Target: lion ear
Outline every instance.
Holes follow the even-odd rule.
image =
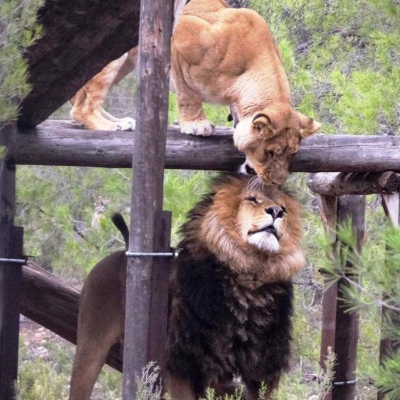
[[[305,138],[305,137],[309,136],[317,131],[321,128],[321,124],[313,119],[302,114],[298,112],[298,116],[300,120],[300,124],[301,128],[300,133],[301,138]]]
[[[265,114],[261,113],[256,115],[255,116],[252,121],[252,127],[256,134],[272,136],[276,133],[276,129],[274,128],[271,120],[269,116]]]

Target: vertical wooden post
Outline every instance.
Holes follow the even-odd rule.
[[[400,227],[400,192],[393,192],[395,193],[382,194],[382,202],[384,210],[386,215],[390,220],[394,227]],[[382,337],[380,343],[380,349],[379,360],[381,365],[387,357],[399,350],[400,346],[396,341],[389,337]],[[384,323],[385,319],[390,318],[396,325],[400,326],[400,317],[399,313],[392,310],[384,306],[382,308],[382,323]],[[380,400],[384,400],[386,394],[379,389],[377,399]]]
[[[359,333],[359,326],[358,315],[355,313],[346,313],[346,304],[340,299],[342,296],[341,288],[348,283],[342,280],[332,286],[324,293],[323,304],[323,330],[321,348],[321,365],[323,365],[328,353],[329,346],[336,355],[336,364],[334,370],[335,376],[331,393],[326,396],[324,400],[354,400],[356,391],[356,378],[355,374],[357,358],[357,344]],[[337,223],[340,224],[350,219],[352,224],[353,230],[357,240],[357,251],[361,252],[364,229],[365,205],[365,196],[350,196],[346,195],[338,198],[337,207]],[[334,248],[336,257],[340,257],[340,241],[336,238]],[[346,259],[346,269],[351,270],[352,264]],[[333,215],[332,210],[323,210],[324,215]],[[335,202],[325,202],[321,204],[335,204]],[[353,274],[352,279],[356,279]]]
[[[133,154],[133,175],[129,253],[151,253],[165,251],[170,246],[165,244],[170,238],[162,233],[170,227],[162,213],[164,169],[168,110],[170,62],[170,41],[172,29],[173,0],[142,0],[140,15],[139,57],[137,71],[137,123]],[[167,313],[157,321],[151,321],[151,313],[157,308],[154,304],[154,294],[158,293],[165,303],[159,306],[166,311],[167,295],[160,295],[161,291],[168,291],[168,282],[162,267],[166,268],[170,259],[166,258],[136,256],[128,258],[125,332],[124,351],[123,400],[136,399],[136,377],[141,375],[142,368],[150,361],[151,356],[161,361],[163,349],[162,343],[166,337],[149,340],[156,337],[154,330],[166,333]],[[158,346],[154,346],[155,340],[159,341]]]
[[[21,283],[21,265],[13,262],[0,261],[0,400],[10,400],[15,398],[15,390],[14,385],[17,378],[18,356],[19,316],[19,303]],[[7,154],[7,149],[10,145],[16,131],[14,125],[9,125],[0,129],[0,249],[0,259],[22,259],[22,229],[13,227],[15,210],[15,163]]]

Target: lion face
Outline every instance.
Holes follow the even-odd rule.
[[[303,253],[300,247],[301,237],[300,208],[296,201],[282,191],[275,185],[264,185],[254,176],[239,174],[227,174],[217,179],[212,186],[213,192],[208,196],[191,212],[190,219],[184,226],[182,232],[186,238],[184,245],[191,243],[193,254],[204,254],[210,251],[222,263],[240,274],[255,276],[261,282],[269,282],[288,279],[298,272],[303,266],[305,261]]]
[[[292,157],[299,149],[301,140],[317,131],[321,125],[312,119],[301,114],[287,107],[273,109],[266,109],[249,117],[244,118],[237,126],[234,135],[234,141],[239,150],[244,152],[246,156],[246,164],[253,169],[260,179],[266,184],[281,184],[285,182],[288,176],[289,165]]]
[[[299,214],[299,205],[275,185],[263,185],[256,176],[241,175],[228,175],[217,181],[213,186],[215,193],[212,198],[213,203],[208,210],[202,222],[202,230],[206,242],[212,246],[219,246],[222,251],[230,252],[235,247],[241,247],[243,251],[254,251],[254,247],[262,252],[273,253],[277,254],[291,250],[298,244],[301,234]],[[223,246],[233,243],[232,249]]]
[[[285,206],[278,204],[269,198],[262,192],[259,191],[254,193],[250,192],[246,192],[239,208],[237,217],[240,231],[243,241],[255,246],[260,250],[274,253],[279,251],[280,247],[280,240],[285,233],[286,216],[287,212]]]

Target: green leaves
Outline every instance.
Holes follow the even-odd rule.
[[[26,0],[22,1],[14,0],[4,0],[0,7],[0,63],[1,67],[0,72],[0,126],[6,122],[16,119],[18,112],[17,106],[20,99],[24,97],[29,91],[30,87],[27,83],[27,67],[25,62],[22,57],[22,51],[33,43],[41,35],[41,30],[36,21],[36,13],[42,2],[38,0]]]
[[[264,16],[269,24],[283,55],[284,64],[291,83],[295,106],[302,112],[313,116],[322,123],[324,133],[359,134],[395,134],[400,132],[400,122],[398,116],[400,105],[400,7],[394,0],[354,2],[344,0],[332,1],[272,1],[267,4],[262,0],[252,0],[251,5]]]

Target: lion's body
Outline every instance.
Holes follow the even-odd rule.
[[[205,397],[204,389],[213,383],[231,381],[234,376],[241,376],[244,384],[251,390],[258,390],[262,381],[270,388],[274,388],[281,373],[288,368],[290,348],[292,305],[292,285],[290,281],[283,282],[265,283],[256,288],[245,286],[232,271],[218,260],[214,254],[206,251],[194,256],[184,251],[175,270],[172,289],[172,302],[168,340],[167,369],[169,374],[189,382],[196,396]]]
[[[252,189],[252,178],[244,175],[228,175],[214,182],[212,193],[204,198],[190,213],[189,220],[182,228],[183,239],[178,246],[182,250],[173,262],[170,286],[169,325],[167,345],[167,388],[174,400],[194,400],[203,394],[208,385],[229,381],[236,375],[241,375],[248,392],[248,399],[258,399],[258,387],[262,381],[270,386],[265,398],[269,400],[271,390],[277,386],[280,375],[288,366],[291,331],[292,301],[292,277],[303,267],[304,259],[300,246],[301,231],[298,204],[274,186],[265,186]],[[102,260],[90,273],[84,287],[80,306],[77,350],[71,382],[71,400],[89,399],[92,388],[110,347],[123,337],[126,257],[119,251]],[[127,241],[126,228],[117,223]]]

